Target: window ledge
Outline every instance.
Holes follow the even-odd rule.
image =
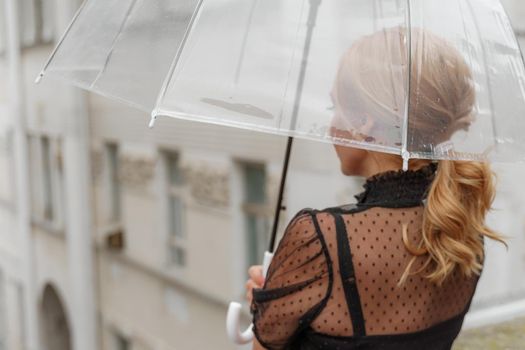
[[[182,282],[187,281],[187,267],[181,267],[174,264],[169,263],[168,265],[167,263],[164,269],[164,273],[169,277],[175,280],[182,281]]]
[[[116,222],[111,222],[103,224],[104,225],[99,226],[98,232],[100,237],[104,238],[108,235],[112,234],[118,231],[123,231],[124,229],[124,225],[119,221],[114,221]]]
[[[141,261],[135,257],[125,253],[115,255],[108,251],[102,251],[106,256],[119,262],[136,271],[145,273],[151,277],[157,278],[167,285],[181,288],[181,290],[201,299],[209,301],[219,306],[224,308],[228,307],[229,300],[216,295],[211,291],[206,291],[197,287],[188,280],[184,274],[176,274],[171,267],[160,268]],[[245,315],[249,315],[249,310],[246,306],[246,311]]]
[[[65,237],[65,233],[63,228],[62,225],[59,225],[51,221],[43,219],[36,218],[32,218],[31,221],[32,227],[40,229],[45,232],[53,235],[61,237]]]

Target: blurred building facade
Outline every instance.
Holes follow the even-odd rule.
[[[78,0],[0,0],[0,194],[0,350],[94,350],[235,349],[226,338],[223,324],[230,299],[243,300],[247,266],[261,262],[278,185],[285,138],[171,119],[160,119],[153,130],[147,129],[148,115],[97,96],[87,94],[48,79],[38,86],[32,83],[79,4]],[[487,264],[465,327],[506,319],[519,312],[525,313],[525,281],[517,276],[525,270],[525,190],[515,186],[525,174],[525,165],[496,166],[500,181],[494,212],[488,217],[491,227],[513,237],[508,252],[498,244],[488,241]],[[302,207],[326,207],[353,201],[353,195],[361,190],[359,181],[338,175],[338,162],[330,146],[298,141],[285,197],[287,208],[281,225]],[[518,33],[525,33],[525,6],[518,0],[505,1]]]

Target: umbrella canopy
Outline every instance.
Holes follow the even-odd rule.
[[[127,102],[156,116],[168,116],[317,140],[402,155],[407,158],[514,161],[525,159],[525,70],[521,53],[507,16],[498,0],[329,0],[87,0],[77,14],[40,76],[48,75],[62,78],[86,89]],[[454,90],[442,91],[444,86],[454,86]]]
[[[264,272],[271,261],[293,136],[401,155],[406,169],[410,158],[513,161],[525,160],[525,68],[521,53],[507,16],[498,0],[104,0],[86,0],[38,78],[47,74],[64,79],[86,89],[127,102],[152,114],[152,120],[159,116],[168,116],[285,135],[289,137],[269,251],[265,255]],[[241,334],[239,330],[240,304],[232,303],[228,315],[228,333],[235,342],[242,343],[252,340],[251,328]]]

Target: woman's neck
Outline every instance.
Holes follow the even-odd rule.
[[[402,164],[400,161],[401,158],[399,156],[399,161],[391,156],[393,155],[385,155],[383,154],[379,155],[369,152],[368,158],[367,156],[364,161],[363,160],[361,175],[362,176],[367,178],[376,174],[392,170],[398,170],[402,169]]]
[[[363,162],[362,166],[361,175],[367,178],[377,174],[392,170],[396,171],[402,169],[402,159],[400,156],[391,154],[369,151],[368,155]],[[409,162],[409,169],[416,170],[424,166],[429,164],[432,160],[420,159],[414,159]]]

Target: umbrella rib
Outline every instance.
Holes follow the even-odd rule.
[[[491,84],[490,73],[487,62],[487,53],[484,41],[481,36],[481,32],[479,24],[474,12],[471,1],[467,0],[467,5],[471,14],[478,35],[477,35],[481,45],[483,64],[485,70],[487,83],[487,91],[489,99],[489,107],[492,115],[491,117],[492,131],[493,133],[494,147],[497,148],[497,127],[495,123],[495,106]]]
[[[235,75],[235,84],[237,84],[239,80],[241,69],[243,65],[247,40],[250,33],[250,29],[252,24],[255,9],[258,3],[258,0],[253,0],[249,15],[248,24],[244,34],[241,51],[241,53],[237,67]]]
[[[284,92],[282,98],[282,102],[280,108],[280,113],[278,123],[278,127],[281,131],[282,127],[283,117],[283,111],[286,100],[290,86],[290,77],[292,76],[293,66],[297,52],[297,43],[294,47],[289,67],[287,74],[287,79],[285,85]],[[303,0],[300,11],[300,19],[304,11],[306,0]],[[298,26],[295,33],[297,38],[300,29],[300,24]]]
[[[407,84],[405,104],[405,115],[403,123],[402,147],[401,151],[401,155],[403,159],[403,169],[404,171],[408,170],[408,162],[410,155],[407,149],[408,137],[408,123],[410,104],[411,83],[412,73],[412,60],[411,56],[412,54],[411,11],[411,5],[410,0],[407,0],[407,16],[406,20],[407,22],[407,68],[408,72],[407,77]]]
[[[167,75],[164,81],[158,96],[155,107],[151,114],[150,128],[152,127],[160,111],[160,105],[167,91],[170,82],[173,76],[176,67],[179,61],[182,54],[183,49],[193,28],[196,19],[202,6],[204,0],[199,0],[195,8],[187,28],[185,32],[182,40],[180,44],[175,57],[172,62]]]
[[[91,85],[91,88],[94,88],[98,81],[105,72],[108,66],[114,51],[117,43],[120,37],[122,36],[124,28],[128,21],[132,11],[136,4],[137,0],[132,0],[128,9],[126,13],[125,17],[120,26],[118,34],[115,37],[112,43],[111,47],[104,63],[104,65]]]
[[[55,57],[58,51],[74,24],[77,20],[82,12],[88,1],[84,1],[81,5],[77,11],[73,18],[69,24],[66,30],[61,37],[57,44],[52,53],[45,64],[42,70],[39,74],[35,80],[35,83],[39,84],[41,80],[44,76],[51,63]]]
[[[296,96],[290,124],[290,131],[295,131],[298,116],[300,107],[306,71],[308,64],[308,58],[310,51],[312,38],[313,34],[313,30],[315,26],[319,7],[322,0],[310,0],[310,10],[308,18],[306,38],[301,63],[301,68],[299,78],[297,83]]]

